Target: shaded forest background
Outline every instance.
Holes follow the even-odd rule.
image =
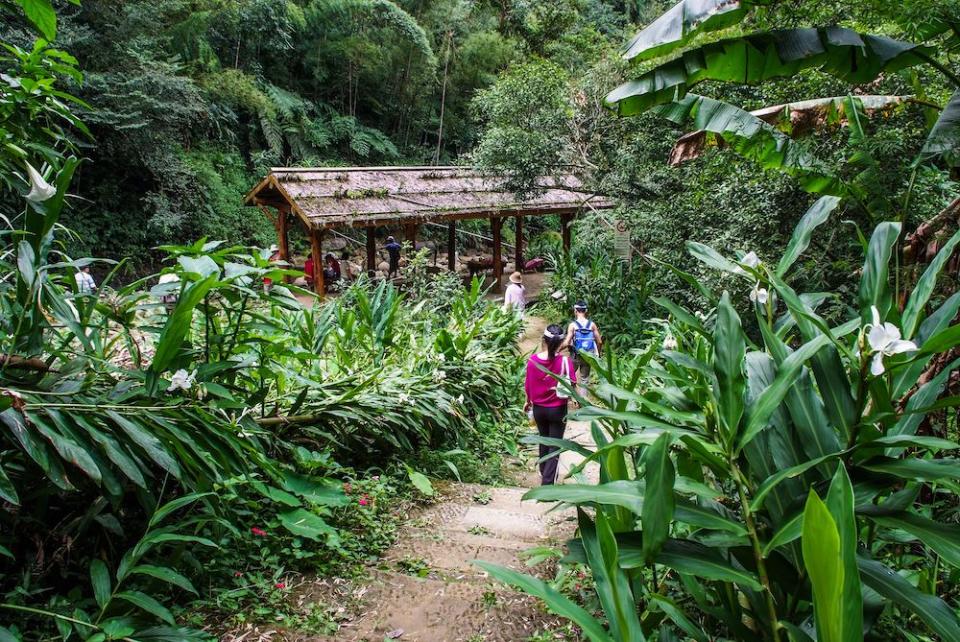
[[[263,244],[272,242],[272,228],[260,214],[242,207],[241,198],[272,165],[346,165],[454,163],[473,147],[480,132],[470,104],[476,93],[492,84],[509,63],[541,56],[580,66],[609,38],[615,43],[630,12],[624,1],[534,2],[451,0],[171,0],[88,0],[80,6],[62,5],[58,46],[76,56],[85,78],[82,86],[70,88],[91,106],[82,116],[94,135],[84,152],[88,157],[77,186],[85,200],[70,221],[78,237],[72,249],[75,255],[130,256],[141,263],[149,258],[149,249],[161,243],[208,237]],[[33,39],[29,29],[8,24],[4,38],[28,48]]]
[[[78,58],[84,84],[69,88],[90,106],[82,115],[93,138],[79,141],[88,160],[79,172],[77,203],[67,225],[77,233],[68,247],[72,256],[132,257],[131,270],[143,273],[157,257],[151,249],[162,243],[191,241],[203,236],[265,246],[274,240],[269,221],[241,204],[242,196],[271,166],[473,163],[510,174],[519,189],[530,189],[535,176],[574,170],[600,191],[620,199],[619,211],[582,218],[581,257],[609,252],[607,225],[615,216],[629,221],[635,246],[662,259],[688,264],[682,243],[693,236],[718,248],[775,252],[782,248],[797,219],[813,201],[793,180],[716,149],[678,168],[665,162],[680,131],[654,115],[618,120],[602,106],[602,96],[638,69],[627,69],[619,55],[631,32],[660,14],[670,3],[620,0],[185,0],[87,0],[80,6],[62,3],[58,45]],[[933,216],[955,189],[946,172],[928,167],[911,177],[910,167],[896,160],[913,156],[922,143],[926,114],[909,106],[870,120],[868,140],[853,142],[839,124],[804,143],[838,162],[861,150],[878,161],[866,182],[888,209],[848,207],[841,217],[866,226],[880,213],[896,218],[897,195],[915,182],[910,216],[917,222]],[[909,39],[911,15],[923,16],[932,0],[914,0],[894,9],[880,0],[856,2],[775,3],[746,22],[744,29],[833,23]],[[842,83],[812,72],[766,87],[710,86],[711,94],[749,108],[847,92]],[[839,224],[800,270],[811,282],[842,286],[855,268],[856,228]],[[860,92],[920,95],[942,104],[949,94],[933,71],[919,70],[884,77]],[[28,29],[8,22],[3,37],[26,47],[32,38]]]

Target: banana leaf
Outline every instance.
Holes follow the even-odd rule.
[[[737,23],[745,16],[753,3],[745,0],[682,0],[634,36],[628,45],[623,55],[627,60],[642,61],[666,54],[684,45],[697,34],[719,30]]]
[[[960,90],[953,94],[928,135],[919,157],[920,162],[935,159],[942,159],[950,167],[960,167]]]
[[[663,64],[612,91],[606,98],[606,103],[623,117],[638,114],[657,104],[669,103],[682,97],[698,83],[709,80],[752,85],[776,78],[790,77],[805,69],[818,69],[851,84],[861,84],[873,81],[883,72],[888,73],[925,62],[922,57],[933,52],[929,48],[881,36],[863,34],[841,27],[792,29],[764,32],[714,42],[685,52],[679,57]]]
[[[774,105],[750,111],[749,113],[793,138],[810,133],[824,127],[832,127],[845,116],[850,123],[847,110],[854,105],[858,113],[870,114],[879,112],[883,115],[896,112],[890,108],[908,101],[910,96],[886,95],[859,95],[855,97],[846,96],[825,97]],[[677,140],[670,155],[670,165],[675,166],[697,158],[705,151],[709,130],[702,129],[688,133]]]
[[[843,184],[824,164],[806,150],[804,146],[749,112],[729,103],[696,94],[689,94],[679,99],[665,104],[652,106],[652,112],[681,126],[689,123],[696,128],[719,136],[738,154],[766,169],[775,169],[796,177],[807,192],[840,195],[846,193]]]

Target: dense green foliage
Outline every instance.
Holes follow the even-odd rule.
[[[953,213],[955,186],[947,179],[956,162],[955,96],[960,86],[954,62],[956,7],[909,6],[896,11],[857,13],[858,27],[795,28],[822,16],[799,10],[800,25],[786,19],[781,8],[756,9],[751,2],[683,1],[635,36],[624,58],[647,62],[604,99],[621,117],[649,113],[701,130],[676,145],[675,157],[704,157],[702,145],[721,143],[759,168],[791,176],[783,186],[821,195],[776,251],[766,242],[731,253],[691,239],[684,244],[691,257],[723,276],[723,295],[715,295],[710,281],[650,257],[654,265],[686,285],[696,312],[661,295],[649,299],[667,313],[663,334],[627,359],[610,357],[596,364],[600,382],[575,416],[592,421],[593,450],[569,441],[561,446],[586,458],[571,476],[592,462],[599,466],[599,484],[574,483],[534,489],[527,498],[577,505],[579,528],[565,561],[590,567],[600,618],[543,582],[495,565],[483,564],[494,576],[544,600],[550,609],[576,623],[594,641],[692,638],[853,641],[868,639],[960,639],[957,611],[940,597],[954,597],[960,530],[956,522],[956,418],[939,424],[936,410],[957,406],[956,396],[944,396],[956,368],[958,294],[937,284],[960,239]],[[832,279],[812,241],[843,205],[873,232],[855,245],[865,256],[855,279]],[[918,231],[928,265],[922,270],[900,267],[911,226],[930,219],[938,210],[935,240]],[[835,97],[831,81],[818,87],[807,74],[815,70],[882,95]],[[761,97],[749,87],[785,89],[789,96],[765,114],[736,106]],[[717,209],[727,212],[749,193],[724,191],[722,178],[714,186]],[[923,44],[864,34],[864,25],[912,34]],[[816,267],[811,274],[793,270],[802,255]],[[921,67],[940,76],[920,89]],[[692,224],[720,220],[709,211],[693,216]],[[702,83],[721,99],[689,93]],[[502,149],[481,148],[489,158],[510,158]],[[661,226],[671,215],[662,211],[647,219]],[[904,98],[911,84],[924,99]],[[816,146],[797,139],[814,131]],[[736,230],[726,238],[743,243]]]
[[[207,615],[226,626],[261,617],[332,632],[337,626],[323,613],[297,613],[284,598],[290,573],[339,571],[384,549],[402,504],[434,494],[428,474],[494,480],[517,423],[520,323],[453,276],[428,277],[425,252],[406,268],[404,290],[360,279],[329,304],[309,307],[261,247],[273,236],[266,219],[241,207],[242,194],[272,165],[469,162],[506,175],[518,192],[530,193],[571,172],[619,207],[579,217],[573,256],[557,259],[557,220],[531,222],[529,254],[552,255],[551,298],[540,309],[554,321],[584,297],[608,340],[592,399],[579,399],[597,448],[563,443],[600,467],[600,483],[536,489],[530,498],[578,505],[578,531],[563,563],[588,566],[593,582],[576,603],[541,580],[488,565],[491,573],[544,600],[592,640],[707,639],[771,640],[960,639],[956,610],[958,438],[954,409],[959,295],[954,294],[958,149],[958,5],[952,1],[774,3],[716,0],[632,4],[618,0],[197,0],[60,2],[1,0],[0,84],[0,614],[0,640],[208,639],[198,629]],[[611,256],[615,222],[631,233],[633,263]],[[83,286],[81,269],[94,265],[98,292]],[[650,25],[620,49],[634,22]]]
[[[288,553],[243,561],[247,572],[271,576],[295,550],[303,572],[308,564],[327,569],[339,559],[363,559],[379,545],[354,532],[357,507],[340,487],[359,480],[349,466],[408,475],[397,459],[426,449],[459,453],[465,471],[486,448],[502,451],[505,437],[491,440],[485,433],[516,417],[504,412],[517,362],[514,341],[519,322],[483,300],[479,286],[454,294],[425,285],[417,306],[408,305],[392,286],[357,284],[321,311],[306,311],[287,288],[275,284],[265,296],[260,280],[282,275],[256,251],[204,242],[166,248],[176,280],[145,290],[143,281],[97,296],[75,295],[62,284],[73,279],[68,265],[39,265],[32,288],[41,292],[39,300],[74,319],[25,315],[38,323],[16,325],[0,345],[4,360],[0,494],[12,509],[1,512],[0,552],[9,558],[0,577],[10,610],[41,606],[55,614],[93,623],[73,625],[80,634],[129,626],[141,632],[150,620],[174,621],[155,598],[128,598],[152,587],[150,577],[179,586],[228,586],[237,559],[181,547],[171,561],[157,561],[155,549],[174,543],[193,543],[230,551],[249,545],[253,525]],[[89,611],[86,590],[77,591],[72,575],[89,562],[98,610]],[[96,585],[101,574],[124,584],[124,590],[105,602]],[[57,556],[61,547],[83,542],[85,555],[64,561]],[[46,617],[28,618],[14,629],[41,632]],[[16,305],[16,287],[2,289],[4,307]],[[162,515],[177,511],[177,526],[160,526]],[[158,504],[185,491],[201,494],[175,499],[166,510]],[[452,470],[459,471],[456,453],[449,455]],[[176,304],[160,303],[163,296],[176,296]],[[26,560],[51,559],[35,568]],[[10,269],[26,280],[26,267]],[[447,471],[441,459],[432,473]],[[163,639],[182,639],[171,629]]]
[[[594,518],[581,511],[579,537],[570,543],[568,561],[590,564],[607,627],[561,595],[506,569],[484,565],[497,577],[545,599],[551,608],[575,621],[592,640],[636,640],[682,632],[695,638],[811,640],[811,615],[816,615],[816,639],[861,640],[865,632],[880,639],[902,639],[926,627],[947,641],[960,637],[960,621],[952,609],[934,595],[953,593],[953,572],[960,559],[960,528],[954,523],[957,426],[920,426],[944,390],[956,362],[931,378],[920,378],[929,364],[958,345],[957,327],[951,325],[960,304],[957,294],[924,316],[944,262],[934,261],[900,313],[890,305],[891,250],[900,230],[897,223],[883,223],[872,233],[851,318],[831,328],[809,305],[817,295],[796,292],[787,282],[790,270],[837,202],[828,196],[806,215],[777,265],[760,262],[749,256],[729,259],[705,245],[689,242],[690,253],[709,267],[734,277],[735,296],[748,299],[763,340],[755,346],[747,337],[727,291],[719,297],[706,290],[708,313],[700,317],[666,299],[657,300],[672,316],[663,333],[634,358],[597,363],[600,383],[575,416],[593,421],[595,451],[569,441],[563,445],[600,466],[600,485],[567,484],[531,490],[527,498],[595,507]],[[959,232],[942,252],[949,257],[960,238]],[[910,582],[885,566],[893,564]]]
[[[135,270],[155,265],[160,256],[148,252],[162,242],[186,242],[205,236],[268,246],[273,230],[260,213],[242,208],[242,197],[271,166],[452,163],[473,147],[479,129],[470,103],[478,90],[489,86],[509,63],[544,54],[571,61],[580,55],[581,43],[599,40],[597,29],[614,29],[623,22],[621,0],[568,0],[556,3],[438,0],[179,0],[163,2],[93,0],[61,7],[57,45],[78,59],[83,82],[54,69],[64,86],[87,103],[81,113],[91,135],[75,139],[88,158],[75,188],[81,197],[70,225],[79,235],[68,244],[75,255],[130,256]],[[0,32],[3,41],[31,50],[34,34],[12,13]],[[0,202],[5,216],[15,212],[20,204],[7,198]]]
[[[672,94],[656,94],[668,104],[628,118],[611,118],[606,102],[616,85],[659,69],[663,78],[670,77],[670,56],[633,61],[633,67],[619,58],[622,39],[610,38],[593,43],[574,67],[546,59],[512,66],[500,83],[480,95],[477,102],[488,124],[472,157],[480,165],[508,173],[519,189],[535,189],[541,176],[573,172],[583,177],[590,187],[619,200],[618,210],[582,218],[575,236],[588,238],[595,254],[610,252],[615,220],[627,221],[634,245],[653,259],[677,265],[716,285],[716,275],[689,261],[683,242],[693,238],[729,251],[754,251],[762,257],[777,255],[813,198],[803,188],[846,195],[837,218],[868,228],[882,220],[903,220],[908,232],[938,213],[958,192],[948,173],[949,137],[938,144],[945,151],[937,157],[926,138],[954,90],[950,78],[922,60],[912,59],[913,66],[898,73],[883,73],[867,85],[859,75],[850,82],[807,68],[775,82],[743,84],[736,75],[696,86],[717,101],[703,110],[692,93],[669,105]],[[908,41],[916,36],[944,61],[954,41],[952,33],[925,27],[936,16],[956,15],[955,4],[915,2],[893,11],[887,3],[775,3],[751,11],[727,32],[691,34],[691,49],[753,30],[839,24]],[[834,232],[816,241],[798,277],[809,288],[833,289],[851,286],[859,251],[855,227],[837,225]],[[743,111],[836,96],[835,107],[817,114],[784,111],[775,127]],[[675,143],[687,129],[708,128],[702,150],[675,166],[667,164]],[[649,277],[662,291],[694,303],[683,280],[656,262]],[[848,94],[914,96],[884,109],[843,108]],[[670,4],[649,2],[642,17],[652,23]],[[703,3],[731,7],[739,3]]]

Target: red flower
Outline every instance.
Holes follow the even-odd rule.
[[[368,495],[364,495],[361,499],[358,500],[358,504],[361,506],[367,506],[369,503],[369,497]]]
[[[240,571],[236,571],[233,576],[238,578],[242,576],[242,572]]]
[[[267,532],[263,529],[256,527],[251,527],[251,532],[254,536],[263,537],[267,536]]]
[[[279,582],[275,584],[275,588],[280,589],[284,589],[286,588],[286,584],[283,582]]]

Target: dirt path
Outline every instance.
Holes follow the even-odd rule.
[[[562,622],[546,612],[537,601],[491,581],[473,562],[482,559],[527,572],[522,553],[535,546],[558,546],[575,531],[571,511],[550,511],[550,505],[520,501],[529,486],[525,484],[512,487],[493,487],[464,484],[452,484],[439,502],[410,517],[397,541],[371,575],[371,581],[353,592],[362,594],[363,609],[358,617],[343,624],[340,631],[331,638],[312,638],[317,642],[322,640],[382,642],[387,639],[415,642],[518,642],[545,631],[557,630]],[[536,348],[544,327],[544,321],[532,317],[519,345],[527,353]],[[570,422],[567,437],[591,445],[588,425]],[[576,456],[561,458],[560,477],[578,462]],[[536,484],[535,459],[531,459],[525,478]],[[595,478],[595,471],[588,469],[587,475]]]

